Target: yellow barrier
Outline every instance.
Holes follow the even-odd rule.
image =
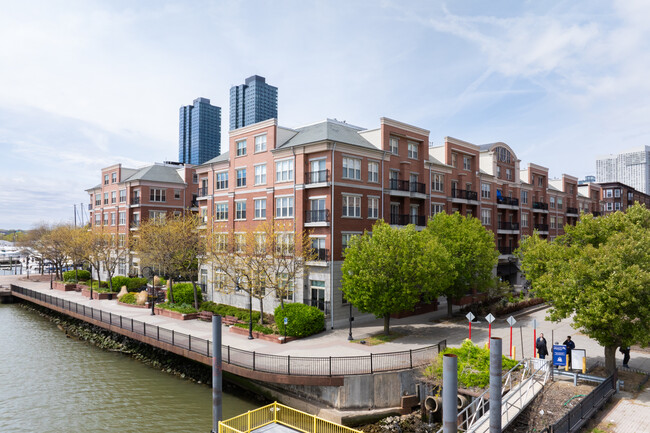
[[[281,424],[304,433],[360,433],[359,431],[349,428],[275,402],[230,419],[219,422],[219,433],[250,433],[255,430],[269,424],[274,423]]]

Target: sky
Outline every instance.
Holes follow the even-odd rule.
[[[366,128],[378,128],[380,117],[388,117],[429,130],[432,143],[441,145],[447,135],[476,144],[504,141],[513,149],[524,168],[530,162],[550,168],[550,177],[595,175],[595,158],[650,143],[650,2],[643,0],[493,1],[349,1],[276,0],[272,1],[114,1],[0,0],[0,229],[28,229],[41,222],[72,222],[75,204],[87,217],[88,189],[100,183],[100,168],[118,163],[135,168],[153,163],[178,159],[178,109],[201,96],[222,108],[222,146],[228,142],[229,89],[255,74],[266,77],[267,83],[278,87],[278,121],[281,126],[296,127],[333,117]]]

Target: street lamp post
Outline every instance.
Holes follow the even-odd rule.
[[[254,338],[252,334],[253,329],[252,312],[252,291],[249,290],[249,334],[248,339],[251,340]]]
[[[352,315],[352,305],[350,302],[349,307],[349,334],[347,339],[349,341],[353,340],[352,331],[352,323],[354,319],[354,318]]]
[[[88,264],[90,276],[90,300],[94,299],[93,298],[93,289],[92,264],[89,260],[87,263],[89,263]],[[98,282],[98,287],[99,285],[99,280]]]
[[[51,271],[51,268],[50,271],[50,290],[54,289],[53,288],[53,275]]]

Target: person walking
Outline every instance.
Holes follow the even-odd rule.
[[[571,364],[571,351],[576,348],[575,347],[575,343],[572,341],[571,336],[567,336],[567,339],[562,344],[566,346],[568,359],[568,365],[571,370]]]
[[[620,352],[624,355],[623,362],[623,367],[625,368],[629,368],[628,364],[630,359],[630,347],[625,347],[621,346],[620,348]]]
[[[547,343],[543,333],[541,333],[536,342],[536,348],[540,359],[545,359],[545,356],[548,354]]]

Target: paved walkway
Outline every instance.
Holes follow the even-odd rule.
[[[650,432],[650,387],[648,387],[636,397],[631,393],[622,391],[614,395],[613,404],[598,417],[599,425],[607,432],[622,433],[639,432]]]

